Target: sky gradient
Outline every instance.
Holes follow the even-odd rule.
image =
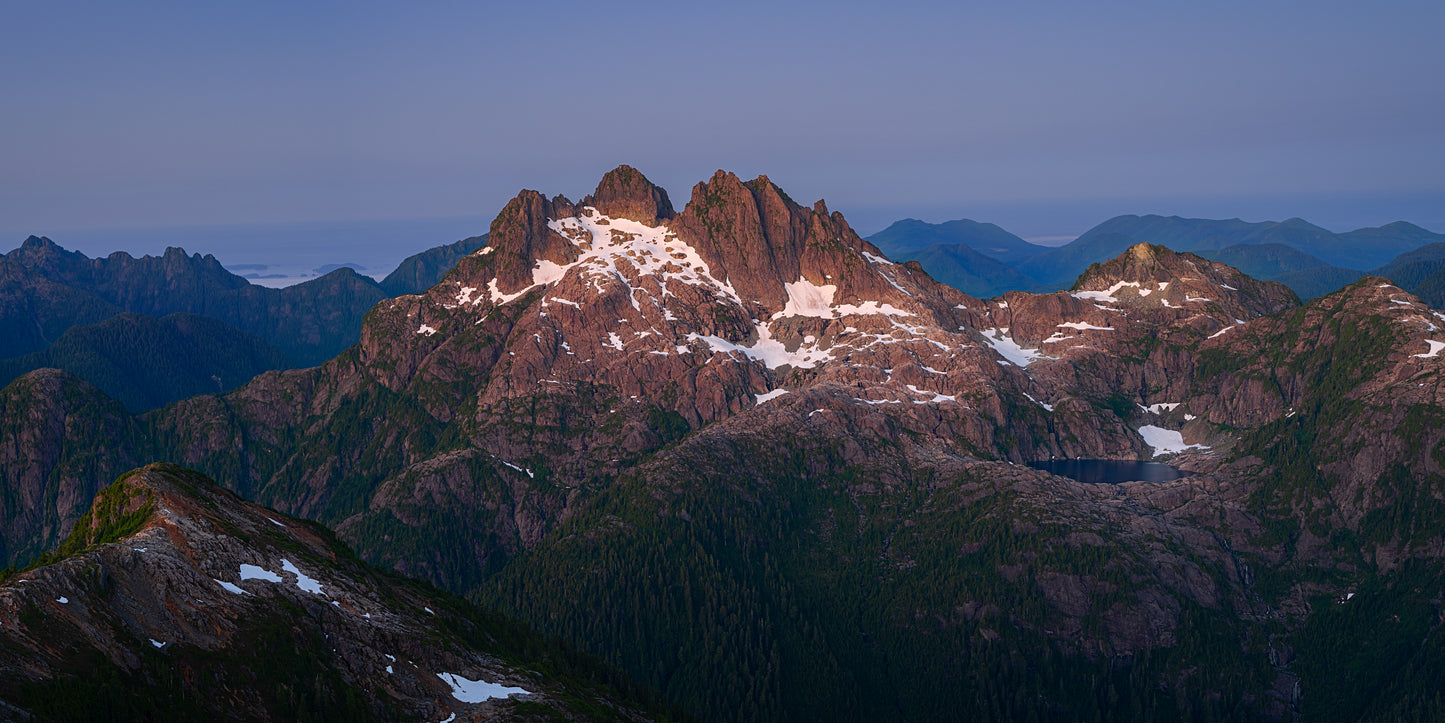
[[[747,177],[765,173],[801,202],[824,198],[866,235],[901,217],[990,220],[1026,237],[1068,237],[1118,213],[1158,213],[1265,220],[1301,216],[1335,230],[1405,219],[1445,232],[1445,42],[1445,2],[988,3],[955,4],[770,3],[469,3],[257,2],[246,3],[10,3],[0,6],[0,169],[0,232],[51,234],[81,229],[492,216],[522,187],[579,198],[616,164],[635,165],[684,204],[693,185],[721,167]]]

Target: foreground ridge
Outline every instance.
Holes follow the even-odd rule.
[[[209,714],[241,719],[382,719],[479,720],[560,711],[590,719],[589,708],[607,709],[607,717],[641,718],[643,714],[619,706],[612,692],[587,679],[598,672],[578,656],[538,657],[544,646],[521,627],[423,585],[366,567],[322,526],[291,518],[238,498],[197,473],[173,465],[153,464],[125,475],[102,491],[65,544],[38,567],[8,574],[0,585],[0,643],[9,651],[0,664],[0,695],[14,712],[24,710],[43,719],[84,719],[107,716],[186,719]]]

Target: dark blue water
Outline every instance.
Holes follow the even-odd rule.
[[[1032,467],[1057,475],[1069,477],[1081,482],[1095,484],[1114,484],[1131,481],[1166,482],[1181,478],[1188,474],[1163,463],[1124,460],[1062,459],[1028,463]]]

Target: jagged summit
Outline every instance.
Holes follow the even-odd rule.
[[[604,175],[593,194],[584,198],[580,205],[596,207],[603,215],[632,220],[653,227],[676,215],[665,190],[653,184],[639,171],[627,165],[622,165]]]
[[[883,258],[881,252],[855,234],[841,214],[830,213],[821,200],[810,209],[796,203],[763,175],[747,183],[723,170],[693,188],[692,199],[681,213],[674,213],[665,191],[652,184],[637,170],[624,166],[607,173],[593,193],[577,205],[561,195],[549,200],[536,191],[524,191],[506,206],[492,224],[489,246],[476,256],[496,255],[493,259],[475,260],[457,270],[458,283],[489,273],[491,277],[475,289],[490,288],[494,277],[496,291],[488,297],[494,303],[510,301],[523,291],[554,280],[554,267],[575,264],[585,251],[553,221],[567,226],[573,219],[594,217],[605,226],[615,218],[641,224],[608,236],[620,254],[645,252],[627,247],[628,242],[654,232],[677,237],[676,252],[697,257],[720,287],[731,287],[740,298],[760,303],[768,315],[782,309],[789,300],[784,285],[805,279],[816,285],[835,285],[840,303],[874,300],[898,287],[876,274],[854,273]]]
[[[602,208],[526,190],[507,205],[492,226],[489,246],[468,257],[426,295],[384,303],[379,316],[394,320],[365,332],[364,352],[383,344],[382,336],[405,339],[390,385],[403,384],[433,347],[473,336],[480,325],[488,335],[529,331],[534,343],[509,350],[504,367],[519,364],[514,383],[530,387],[539,379],[576,380],[578,374],[597,380],[599,366],[625,365],[630,373],[665,381],[692,374],[696,362],[735,357],[747,367],[808,369],[886,334],[902,339],[926,336],[929,329],[959,329],[959,312],[976,300],[935,282],[919,270],[890,263],[820,201],[810,209],[798,205],[764,176],[747,183],[722,170],[696,188],[685,210],[655,224],[609,214]],[[663,193],[632,168],[610,172],[592,199],[640,217],[666,213]],[[755,371],[727,372],[729,391],[717,397],[729,409],[741,390],[764,393],[771,388]],[[716,419],[716,410],[703,412],[698,420]]]

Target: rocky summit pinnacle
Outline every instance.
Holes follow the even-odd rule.
[[[674,212],[665,190],[653,184],[640,172],[630,166],[622,165],[604,175],[593,194],[583,199],[581,206],[593,206],[605,215],[632,220],[647,225],[655,225],[674,216]]]

